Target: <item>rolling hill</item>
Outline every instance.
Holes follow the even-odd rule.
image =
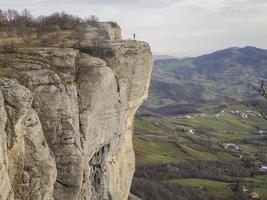
[[[254,87],[258,85],[260,80],[267,81],[267,50],[257,48],[248,46],[243,48],[230,48],[218,51],[213,53],[192,58],[180,59],[161,59],[155,60],[150,91],[150,95],[149,106],[159,106],[177,103],[211,104],[231,103],[234,102],[259,97]]]

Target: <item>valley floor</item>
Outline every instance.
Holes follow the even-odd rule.
[[[132,188],[132,192],[144,200],[157,199],[161,200],[180,199],[192,200],[203,199],[220,199],[224,200],[237,199],[267,199],[267,175],[264,166],[267,165],[267,122],[257,110],[251,108],[241,104],[228,105],[223,108],[217,107],[205,107],[199,108],[197,113],[182,115],[169,115],[162,116],[146,115],[137,118],[135,124],[134,146],[136,154],[137,168]],[[151,192],[147,189],[148,185],[153,188]]]

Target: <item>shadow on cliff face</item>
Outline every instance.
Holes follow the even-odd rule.
[[[83,53],[84,53],[100,58],[110,58],[114,56],[112,49],[107,42],[103,41],[97,41],[92,45],[94,46],[88,47],[83,47],[79,48],[79,51]]]

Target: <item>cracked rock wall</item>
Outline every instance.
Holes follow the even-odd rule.
[[[132,141],[132,135],[134,114],[143,101],[147,97],[152,66],[152,58],[149,46],[143,42],[118,40],[108,42],[108,54],[96,57],[71,48],[29,48],[17,49],[13,54],[0,54],[0,200],[123,200],[127,200],[134,171],[135,162]]]

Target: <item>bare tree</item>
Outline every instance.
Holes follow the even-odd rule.
[[[99,25],[99,20],[95,15],[91,15],[90,17],[86,19],[86,22],[90,25],[96,27],[100,26]]]
[[[33,35],[37,35],[38,39],[46,44],[50,43],[53,44],[58,43],[61,35],[61,30],[70,30],[74,32],[73,35],[78,41],[81,41],[85,38],[88,25],[89,24],[92,26],[98,27],[99,25],[97,17],[93,15],[86,19],[82,19],[73,15],[68,14],[64,12],[60,13],[56,12],[48,16],[41,16],[37,18],[32,16],[29,10],[25,9],[19,13],[15,10],[10,9],[5,11],[0,10],[0,29],[4,31],[10,37],[14,35],[21,38],[26,45],[30,45]],[[98,44],[103,42],[97,42],[98,46],[102,46]]]
[[[263,80],[261,81],[260,81],[259,85],[256,87],[255,88],[256,91],[267,100],[267,89]],[[265,107],[266,106],[264,106],[260,104],[256,105],[256,107],[259,113],[261,114],[263,118],[267,120],[267,111]]]
[[[21,37],[23,40],[25,44],[29,45],[35,30],[33,25],[34,25],[33,21],[34,21],[33,17],[30,12],[26,9],[24,9],[20,15],[15,18],[15,22],[17,30],[17,36]]]
[[[15,33],[15,19],[18,15],[18,12],[17,11],[12,9],[7,9],[9,10],[5,11],[4,16],[5,14],[5,20],[4,29],[6,33],[9,37],[13,36]]]
[[[76,28],[79,24],[81,19],[72,15],[67,14],[64,12],[63,11],[60,15],[60,17],[59,24],[62,29],[67,30],[72,30]]]
[[[4,11],[0,9],[0,32],[2,30],[4,26],[6,21],[6,17]]]
[[[263,97],[267,99],[267,88],[265,86],[263,81],[261,81],[260,86],[258,91]]]
[[[9,21],[10,22],[16,20],[14,19],[18,16],[18,12],[17,11],[12,9],[8,9],[6,12],[6,17],[8,22]]]

